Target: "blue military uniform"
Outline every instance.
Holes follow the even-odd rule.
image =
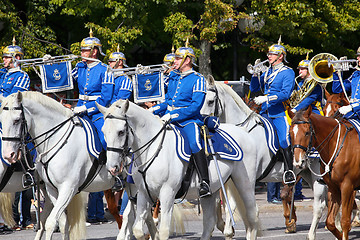
[[[199,126],[203,126],[203,119],[200,112],[204,102],[206,94],[206,82],[203,76],[193,70],[192,70],[178,74],[176,73],[170,74],[168,85],[168,89],[165,101],[152,108],[156,109],[153,114],[162,115],[169,113],[171,116],[171,123],[175,124],[183,128],[189,140],[191,151],[195,153],[201,150],[200,141]]]
[[[114,76],[114,80],[115,84],[113,97],[111,101],[111,103],[112,103],[120,99],[129,99],[131,96],[133,89],[133,85],[131,79],[127,76],[123,74],[118,74],[118,76],[115,72]]]
[[[96,106],[95,102],[101,105],[106,107],[110,105],[113,96],[114,90],[114,81],[113,74],[107,70],[107,65],[99,62],[94,62],[87,64],[84,62],[79,62],[73,70],[72,74],[74,81],[76,81],[78,85],[79,91],[79,100],[76,106],[81,106],[85,105],[87,110],[87,114],[90,118],[94,124],[96,128],[104,149],[106,149],[106,143],[101,129],[104,123],[103,115],[100,112]]]
[[[321,85],[317,84],[311,93],[304,99],[293,108],[297,111],[304,109],[311,105],[312,109],[313,112],[322,115],[324,115],[322,109],[324,105],[323,102],[324,97],[324,93],[322,88]],[[299,86],[301,87],[305,82],[310,80],[313,78],[309,77],[303,81],[299,82]]]
[[[359,110],[360,112],[360,71],[356,69],[348,79],[343,80],[344,86],[346,91],[351,91],[351,95],[350,104],[352,108],[352,111],[351,111],[345,115],[345,118],[356,118],[360,119]],[[332,92],[337,93],[343,92],[339,78],[337,74],[334,74],[334,79],[332,87]]]
[[[20,69],[20,67],[14,67],[16,68],[12,68],[8,69],[4,68],[0,70],[0,82],[1,84],[0,89],[1,93],[0,94],[4,97],[6,97],[13,93],[15,93],[19,91],[27,91],[29,88],[30,84],[30,80],[28,74]]]
[[[267,115],[273,122],[277,132],[279,139],[281,148],[286,148],[290,145],[289,126],[287,121],[285,112],[286,108],[284,103],[288,100],[294,88],[295,82],[295,74],[293,70],[282,63],[275,66],[272,66],[259,77],[255,76],[252,77],[250,86],[250,90],[254,92],[262,90],[267,97],[268,97],[268,101],[262,104],[262,108],[260,112],[261,115]]]

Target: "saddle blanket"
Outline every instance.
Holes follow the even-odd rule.
[[[92,122],[87,116],[83,116],[78,118],[81,123],[86,134],[86,145],[89,153],[94,157],[98,159],[100,153],[102,149],[102,145],[101,143],[95,127]]]
[[[235,161],[241,161],[243,157],[243,151],[237,143],[228,133],[221,129],[221,124],[220,127],[215,130],[212,134],[211,140],[215,151],[221,158],[221,159]],[[176,151],[179,158],[184,161],[188,162],[191,156],[191,152],[188,140],[183,133],[183,129],[171,124],[170,125],[175,133],[176,137]],[[204,139],[202,138],[201,144],[204,149]],[[208,147],[208,152],[211,149]]]
[[[278,137],[275,131],[273,124],[273,122],[269,119],[263,116],[259,116],[264,126],[266,135],[267,143],[269,148],[271,152],[275,155],[278,150],[280,146],[279,145]]]
[[[347,119],[352,125],[356,130],[358,132],[359,138],[359,142],[360,140],[360,121],[357,119]]]

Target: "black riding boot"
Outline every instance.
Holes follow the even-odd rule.
[[[293,171],[293,156],[291,148],[291,146],[288,147],[284,149],[282,149],[284,158],[284,172],[283,179],[284,183],[288,185],[292,185],[295,183],[296,179],[295,173]]]
[[[207,161],[204,149],[203,149],[198,152],[193,154],[194,158],[194,163],[199,175],[200,180],[201,179],[199,191],[199,196],[202,198],[208,196],[209,196],[212,194],[210,189],[209,182],[209,177],[208,170]]]

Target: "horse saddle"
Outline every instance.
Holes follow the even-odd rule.
[[[234,161],[241,161],[243,157],[243,153],[240,147],[236,142],[226,131],[222,130],[220,124],[220,127],[215,129],[210,133],[212,136],[210,140],[212,143],[216,156],[223,159]],[[183,133],[182,129],[172,124],[170,125],[176,136],[176,151],[179,158],[184,161],[189,162],[185,175],[182,181],[181,186],[175,197],[176,198],[180,198],[185,195],[190,185],[193,174],[195,167],[193,162],[188,140]],[[210,154],[207,158],[208,162],[213,159]],[[202,137],[202,148],[205,148],[204,140]]]
[[[78,118],[85,132],[86,136],[86,143],[87,149],[89,153],[90,154],[97,159],[99,158],[100,153],[102,149],[102,145],[101,143],[95,127],[93,123],[89,118],[89,117],[85,115],[83,116]]]
[[[233,161],[241,161],[243,157],[243,152],[238,144],[226,131],[222,130],[220,124],[220,127],[214,130],[211,134],[211,141],[213,146],[216,153],[221,159]],[[170,125],[175,134],[176,138],[176,152],[179,158],[184,161],[188,162],[191,156],[191,152],[189,142],[185,134],[183,134],[183,129],[175,125],[171,124]],[[206,146],[205,148],[204,140],[205,139],[201,138],[201,144],[203,149],[210,149]]]

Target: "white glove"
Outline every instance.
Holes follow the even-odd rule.
[[[146,109],[152,113],[156,110],[152,107],[150,108]]]
[[[295,109],[296,108],[292,109],[291,110],[292,113],[296,113],[298,111]]]
[[[85,105],[81,105],[83,106],[76,106],[73,110],[75,114],[79,113],[83,113],[83,112],[87,111],[87,109]]]
[[[261,104],[268,101],[268,97],[266,96],[259,96],[254,98],[254,102],[258,105],[262,105]]]
[[[164,123],[168,122],[171,118],[171,117],[170,113],[169,113],[165,114],[165,115],[161,117],[161,119]]]
[[[46,61],[50,60],[52,57],[50,54],[46,54],[43,56],[43,60]]]
[[[352,111],[352,106],[350,105],[345,105],[347,106],[343,106],[338,109],[338,110],[341,114],[345,115],[349,112]]]

